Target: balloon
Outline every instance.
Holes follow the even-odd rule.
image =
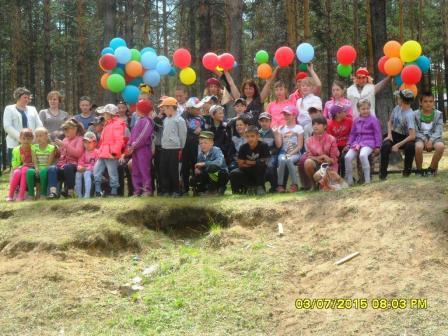
[[[394,77],[394,81],[396,85],[396,86],[400,87],[403,83],[403,81],[400,75],[398,75]]]
[[[116,58],[119,63],[124,64],[128,63],[131,59],[131,53],[130,49],[124,46],[121,46],[116,49],[114,53]]]
[[[108,89],[107,84],[107,79],[109,78],[110,74],[106,73],[102,75],[100,82],[102,87],[107,90]]]
[[[128,104],[132,104],[137,102],[140,94],[140,90],[138,87],[131,85],[127,85],[123,91],[122,94],[123,100]]]
[[[129,61],[131,62],[127,63],[125,68],[126,74],[127,74],[132,77],[137,77],[142,75],[143,69],[143,68],[140,62],[136,61]]]
[[[131,52],[131,60],[136,61],[140,61],[141,57],[140,51],[139,51],[136,49],[132,49],[130,50]]]
[[[182,69],[187,67],[190,66],[191,62],[191,56],[190,52],[187,49],[181,48],[175,51],[173,55],[173,62],[175,66]]]
[[[392,57],[387,60],[384,65],[384,69],[387,75],[392,76],[394,76],[398,75],[401,71],[403,66],[401,60],[397,57]]]
[[[299,70],[302,71],[308,71],[308,69],[307,64],[303,63],[302,62],[299,66]]]
[[[101,57],[99,61],[100,67],[105,70],[111,70],[115,68],[117,64],[117,60],[115,56],[111,54],[106,54],[102,56]]]
[[[171,70],[171,66],[169,62],[163,59],[157,62],[156,69],[159,73],[161,75],[168,75]]]
[[[233,68],[237,68],[238,64],[235,60],[233,67]]]
[[[170,61],[166,56],[162,55],[158,56],[157,57],[158,62],[161,61],[165,61],[169,63],[170,63]]]
[[[278,48],[275,53],[275,58],[277,62],[280,67],[286,67],[290,65],[293,61],[294,59],[294,53],[292,49],[286,46],[285,46]]]
[[[173,67],[171,67],[171,69],[168,75],[171,76],[175,76],[177,73],[176,69]]]
[[[218,59],[219,59],[218,65],[225,70],[229,70],[232,69],[235,61],[234,56],[229,53],[225,53],[221,55],[220,55]]]
[[[413,40],[409,40],[403,44],[400,50],[400,57],[403,62],[411,62],[417,59],[421,54],[422,50],[421,46],[418,42]]]
[[[117,93],[123,91],[126,85],[124,77],[118,74],[111,74],[107,79],[107,88],[112,92]]]
[[[117,37],[111,40],[109,44],[110,48],[111,48],[115,51],[117,48],[122,47],[126,47],[127,45],[124,39]]]
[[[422,72],[418,66],[416,65],[408,65],[403,68],[401,73],[401,77],[404,83],[410,85],[415,84],[419,82],[422,76]]]
[[[145,69],[155,69],[157,64],[157,55],[154,53],[150,52],[146,52],[141,55],[141,59],[140,61],[142,65]]]
[[[278,66],[278,63],[276,59],[275,60],[275,56],[272,61],[273,66],[276,67]]]
[[[410,90],[414,93],[414,97],[416,97],[418,93],[418,90],[416,85],[415,84],[409,85],[405,83],[403,83],[400,87],[399,89],[400,91],[405,89],[409,89]]]
[[[344,45],[338,49],[336,56],[337,60],[340,64],[347,65],[353,64],[356,59],[357,55],[356,51],[352,46],[348,45]]]
[[[430,62],[429,58],[423,55],[419,57],[418,57],[416,61],[416,63],[423,73],[426,73],[430,68]]]
[[[387,73],[385,71],[384,66],[385,62],[389,59],[387,56],[384,56],[380,58],[378,62],[378,68],[381,73],[385,75],[387,75]]]
[[[202,59],[202,63],[203,65],[207,70],[214,71],[217,66],[218,66],[219,60],[218,56],[214,53],[210,52],[204,55]]]
[[[400,51],[401,45],[399,42],[392,40],[390,41],[389,41],[384,45],[383,50],[384,54],[389,58],[396,57],[400,57]]]
[[[160,82],[160,76],[159,72],[156,71],[158,70],[149,70],[145,72],[143,76],[143,82],[153,87],[156,87]]]
[[[269,55],[268,55],[267,51],[263,50],[260,50],[256,53],[255,58],[255,62],[259,64],[268,63],[269,59]]]
[[[314,49],[312,45],[308,43],[302,43],[297,47],[296,52],[297,58],[303,63],[308,63],[312,61],[314,57]],[[306,68],[305,70],[302,71],[306,71]]]
[[[132,85],[138,87],[143,83],[143,81],[142,77],[137,77],[139,78],[136,78],[128,83],[130,85]]]
[[[272,75],[272,68],[269,64],[265,63],[261,64],[260,64],[257,69],[257,74],[260,79],[265,79],[263,80],[269,79]]]
[[[125,73],[123,69],[119,67],[116,67],[116,68],[112,70],[112,74],[118,74],[124,77],[125,75]]]
[[[192,68],[188,67],[183,69],[182,69],[179,74],[180,81],[185,85],[192,85],[196,80],[196,74],[194,70]]]
[[[113,50],[111,47],[104,47],[106,48],[102,49],[101,54],[102,56],[106,54],[112,54],[113,56],[114,52],[114,48]]]
[[[147,47],[143,48],[140,52],[141,56],[142,55],[147,52],[151,52],[152,53],[157,54],[156,50],[154,48],[150,47]]]
[[[344,77],[349,77],[352,71],[352,67],[351,65],[347,65],[339,64],[337,67],[337,72],[339,76]]]

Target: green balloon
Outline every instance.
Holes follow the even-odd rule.
[[[123,69],[119,67],[116,67],[116,68],[112,70],[112,74],[116,74],[120,75],[124,77],[125,75],[125,73]]]
[[[131,60],[138,61],[140,61],[141,57],[140,51],[136,49],[131,49]]]
[[[301,63],[299,66],[299,70],[302,71],[306,71],[308,70],[307,65],[306,63]]]
[[[258,64],[261,64],[268,63],[269,59],[269,55],[268,55],[267,51],[264,50],[260,50],[256,53],[255,60]]]
[[[113,74],[109,76],[107,80],[107,86],[110,91],[114,93],[118,93],[124,90],[124,89],[126,85],[125,78],[122,76],[118,74]]]
[[[345,65],[339,64],[337,67],[337,72],[339,76],[344,77],[349,77],[352,71],[352,66],[350,65]]]

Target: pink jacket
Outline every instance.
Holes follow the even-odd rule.
[[[98,147],[99,154],[99,158],[106,158],[104,159],[116,158],[118,159],[124,149],[125,141],[124,141],[126,125],[124,121],[118,116],[114,116],[113,118],[107,121],[101,135],[99,149]]]
[[[78,167],[83,167],[87,170],[89,171],[93,171],[93,168],[98,158],[99,153],[98,149],[94,149],[93,151],[85,151],[79,159],[78,162]]]
[[[337,145],[336,139],[332,136],[325,132],[322,136],[313,135],[307,139],[306,144],[307,152],[308,156],[315,156],[326,155],[330,157],[334,162],[331,166],[332,169],[337,172],[338,168],[338,164],[339,152]]]
[[[79,159],[84,152],[83,139],[81,136],[76,136],[72,139],[64,138],[63,141],[63,146],[59,150],[60,156],[57,162],[57,167],[62,167],[67,164],[73,164],[77,165]]]

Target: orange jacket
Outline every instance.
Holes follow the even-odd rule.
[[[107,158],[105,159],[114,158],[119,158],[122,153],[124,146],[124,142],[126,123],[116,115],[113,118],[106,121],[104,128],[102,132],[99,144],[99,158]]]

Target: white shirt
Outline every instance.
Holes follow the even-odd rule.
[[[311,123],[311,118],[309,115],[308,109],[313,106],[318,105],[320,105],[321,110],[322,108],[322,103],[321,98],[311,93],[304,97],[297,100],[296,105],[298,112],[297,121],[300,126],[305,127],[306,125]]]
[[[17,109],[15,104],[5,107],[3,118],[3,127],[7,136],[6,138],[7,148],[13,148],[19,145],[19,136],[22,129],[22,115]],[[40,119],[36,109],[34,106],[26,106],[25,112],[28,122],[28,127],[34,131],[37,127],[44,127]]]
[[[360,93],[355,84],[351,85],[347,90],[347,98],[352,102],[353,120],[359,116],[359,112],[357,109],[357,104],[360,100],[365,99],[369,100],[371,105],[371,114],[375,117],[375,85],[368,83],[364,85]]]

